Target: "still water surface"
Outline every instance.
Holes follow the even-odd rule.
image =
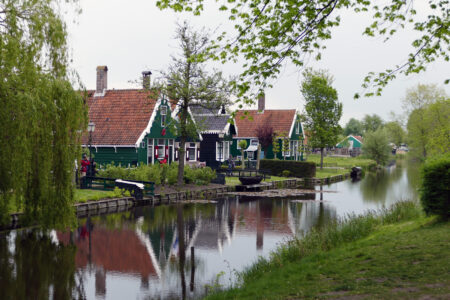
[[[377,209],[403,199],[416,199],[418,177],[417,166],[393,166],[381,172],[367,174],[363,180],[356,182],[347,181],[316,188],[325,192],[306,195],[303,199],[324,201],[297,201],[301,198],[287,199],[263,199],[248,201],[234,196],[219,200],[216,204],[188,204],[181,206],[139,207],[127,212],[79,220],[79,228],[74,232],[43,232],[37,229],[18,230],[0,234],[0,287],[2,299],[61,299],[76,298],[99,299],[162,299],[199,298],[205,294],[208,288],[216,284],[227,286],[235,282],[236,272],[255,261],[258,256],[266,256],[282,242],[296,235],[302,236],[313,227],[319,227],[332,219],[351,213],[362,213],[369,209]]]

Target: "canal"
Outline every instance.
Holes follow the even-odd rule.
[[[258,256],[266,256],[281,243],[296,235],[301,236],[313,228],[322,226],[332,219],[354,213],[362,213],[369,209],[378,209],[400,200],[417,199],[418,167],[404,163],[375,173],[369,173],[360,181],[354,183],[350,180],[314,188],[324,192],[288,199],[267,199],[247,200],[234,196],[218,199],[216,203],[205,203],[153,207],[138,207],[123,213],[80,219],[78,228],[73,232],[44,231],[37,229],[24,229],[0,233],[0,288],[3,299],[61,299],[76,298],[99,299],[162,299],[201,298],[209,289],[219,286],[225,287],[236,282],[236,273],[256,260]]]

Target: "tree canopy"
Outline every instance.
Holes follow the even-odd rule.
[[[338,123],[342,115],[342,105],[338,100],[338,95],[336,90],[331,86],[332,82],[332,77],[325,71],[315,71],[311,69],[307,69],[304,73],[304,80],[301,84],[301,91],[306,103],[305,107],[306,115],[306,127],[310,134],[308,144],[314,148],[321,148],[321,168],[323,161],[323,148],[330,146],[334,146],[337,142],[342,129]]]
[[[384,123],[381,117],[376,114],[371,114],[373,115],[365,115],[362,122],[364,130],[364,132],[373,132],[383,127]]]
[[[73,194],[74,162],[80,149],[80,136],[86,128],[86,111],[81,93],[74,91],[68,79],[67,64],[66,30],[62,17],[55,8],[58,1],[48,0],[43,1],[19,0],[17,1],[0,1],[0,79],[0,97],[2,105],[0,112],[0,142],[2,149],[0,153],[0,223],[9,223],[9,214],[12,210],[25,212],[25,218],[34,223],[39,222],[45,226],[65,227],[73,224],[75,217],[73,210]]]
[[[351,118],[347,123],[345,126],[343,134],[346,136],[351,135],[355,135],[362,136],[364,131],[364,128],[362,122],[354,118]]]
[[[362,32],[365,36],[381,36],[388,40],[406,27],[411,26],[418,36],[411,43],[413,49],[409,54],[405,54],[405,62],[399,64],[379,73],[369,72],[361,85],[366,89],[365,96],[380,95],[384,87],[399,74],[407,75],[424,71],[427,65],[439,58],[449,61],[450,22],[448,0],[428,0],[428,8],[430,12],[426,18],[417,17],[413,0],[400,1],[396,0],[388,0],[381,4],[377,1],[363,0],[300,0],[296,1],[286,0],[277,1],[259,0],[215,0],[219,3],[219,10],[228,15],[229,20],[234,24],[235,31],[221,33],[213,44],[214,58],[223,62],[231,61],[236,62],[239,57],[245,58],[244,71],[236,85],[243,96],[253,84],[262,89],[269,84],[268,80],[278,77],[285,62],[289,61],[301,68],[312,54],[319,60],[324,47],[323,42],[332,38],[332,28],[341,25],[341,11],[350,9],[355,13],[368,12],[372,13],[373,22]],[[171,9],[177,12],[189,11],[196,15],[200,15],[206,5],[205,0],[159,0],[155,3],[161,9]]]
[[[425,158],[431,154],[433,155],[445,153],[450,150],[450,98],[446,95],[445,91],[439,88],[435,85],[424,85],[420,84],[415,87],[408,90],[404,102],[404,106],[407,112],[409,112],[407,127],[408,132],[407,137],[408,143],[412,154],[417,157]]]
[[[190,138],[196,138],[200,129],[194,124],[189,115],[189,108],[193,105],[200,105],[209,108],[213,105],[219,105],[227,102],[229,95],[229,84],[220,71],[207,72],[204,64],[206,59],[207,48],[209,41],[208,34],[195,31],[186,21],[182,24],[178,25],[176,36],[179,43],[179,48],[180,52],[178,56],[173,56],[173,61],[167,71],[161,72],[166,83],[163,90],[178,107],[179,128],[177,133],[180,137],[179,157],[178,184],[183,184],[185,143]]]

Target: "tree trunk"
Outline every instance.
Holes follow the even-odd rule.
[[[241,148],[241,156],[242,154],[241,159],[241,169],[245,169],[245,164],[244,153],[244,149]]]
[[[258,145],[257,155],[257,159],[256,170],[259,170],[260,164],[260,157],[261,145]]]
[[[320,169],[323,169],[323,160],[324,152],[324,148],[323,147],[319,149],[321,149],[321,156],[320,165]]]
[[[187,124],[188,108],[188,104],[186,100],[185,99],[184,103],[181,108],[180,121],[180,128],[181,134],[180,138],[179,157],[178,175],[177,180],[177,184],[181,186],[184,182],[184,171],[186,156],[186,151],[185,147],[187,138]]]
[[[186,137],[182,136],[180,139],[179,156],[178,174],[177,179],[177,183],[178,185],[182,185],[184,182],[184,171],[186,155],[185,147],[186,141]]]

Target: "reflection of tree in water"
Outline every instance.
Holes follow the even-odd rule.
[[[360,184],[361,190],[363,197],[363,202],[376,202],[384,204],[386,200],[387,193],[391,186],[399,181],[402,177],[403,170],[401,166],[394,166],[386,168],[372,172],[367,172]]]
[[[416,161],[408,161],[407,170],[406,168],[407,172],[408,183],[410,186],[412,190],[416,191],[420,188],[421,182],[421,174],[420,169],[421,165],[420,162]]]
[[[7,235],[0,236],[0,283],[1,297],[4,299],[47,299],[51,298],[58,299],[85,298],[83,286],[77,286],[77,281],[75,278],[75,258],[76,248],[73,246],[64,246],[54,244],[49,236],[37,230],[31,230],[14,233],[9,233],[10,243]]]

